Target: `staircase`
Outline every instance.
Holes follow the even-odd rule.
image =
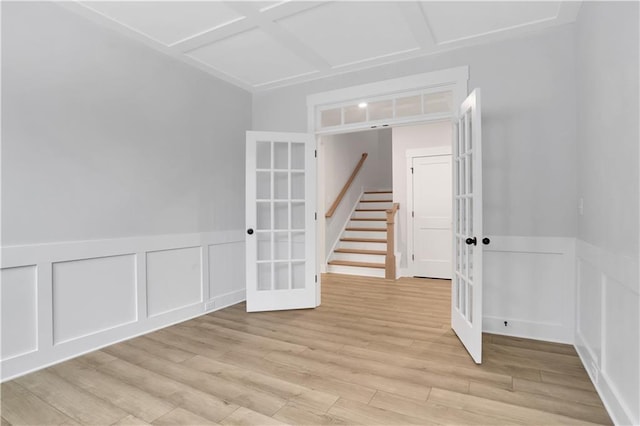
[[[392,208],[392,191],[368,191],[363,194],[350,220],[346,226],[334,251],[328,263],[328,272],[333,273],[378,277],[385,278],[385,262],[387,250],[387,233],[386,210]]]

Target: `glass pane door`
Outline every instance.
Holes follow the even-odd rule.
[[[312,135],[266,132],[247,132],[247,311],[287,309],[296,309],[316,306],[315,289],[315,174],[314,139]]]

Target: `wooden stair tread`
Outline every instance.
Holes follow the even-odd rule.
[[[386,219],[384,218],[351,218],[352,221],[373,221],[386,222]]]
[[[388,230],[385,228],[378,228],[360,227],[348,227],[344,229],[347,231],[354,231],[373,232],[385,232]]]
[[[344,237],[340,239],[340,241],[349,242],[354,242],[373,243],[387,243],[387,239],[380,239],[362,238]]]
[[[355,249],[342,248],[339,248],[334,250],[334,252],[339,253],[363,254],[370,255],[386,255],[386,251],[378,250]]]
[[[354,211],[359,212],[383,212],[387,210],[388,209],[383,208],[381,209],[357,209]]]
[[[389,203],[394,201],[390,199],[378,200],[362,200],[361,198],[360,202],[363,203]]]
[[[328,262],[329,265],[344,266],[365,267],[370,268],[385,269],[385,264],[365,262],[344,261],[340,260],[333,260]]]
[[[391,191],[365,191],[364,194],[390,194],[393,192]]]

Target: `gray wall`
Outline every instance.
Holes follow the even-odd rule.
[[[251,127],[251,94],[99,26],[53,3],[2,3],[2,236],[4,245],[209,231],[244,228],[244,195],[244,132]]]
[[[615,424],[640,424],[640,323],[639,234],[640,230],[639,197],[640,142],[639,119],[640,71],[639,67],[640,11],[638,2],[584,2],[578,17],[576,37],[577,65],[577,133],[578,197],[584,198],[584,214],[579,217],[577,238],[577,311],[576,344],[613,419]]]
[[[386,79],[464,65],[470,65],[469,89],[482,88],[484,155],[484,191],[485,231],[490,235],[551,236],[574,237],[576,232],[575,103],[573,32],[571,26],[565,26],[538,35],[463,49],[303,84],[255,95],[253,105],[253,130],[307,131],[306,98],[309,94]]]
[[[639,116],[638,98],[639,86],[638,53],[638,4],[634,2],[588,2],[583,5],[579,16],[577,34],[577,97],[578,125],[577,129],[578,193],[584,200],[584,215],[579,217],[578,237],[586,242],[623,254],[639,255],[639,143],[640,137],[638,124]]]

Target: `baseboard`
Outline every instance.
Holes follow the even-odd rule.
[[[211,312],[215,311],[237,304],[246,300],[246,290],[242,289],[214,297],[209,302],[205,303],[205,308],[207,312]]]
[[[236,231],[169,235],[3,247],[1,273],[2,311],[1,380],[5,381],[100,348],[186,320],[242,301],[245,297],[244,231]]]
[[[529,321],[502,317],[498,318],[495,317],[483,316],[483,332],[494,334],[532,339],[553,342],[569,344],[573,343],[573,330],[570,328],[561,324],[545,323],[534,321]]]

